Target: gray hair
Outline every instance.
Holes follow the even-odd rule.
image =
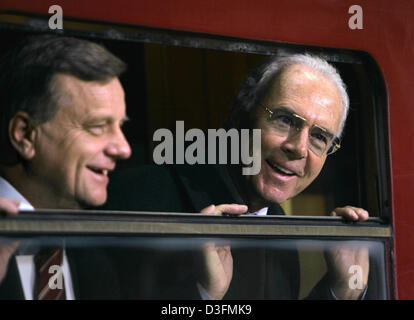
[[[232,105],[227,123],[227,127],[243,128],[250,128],[252,125],[252,111],[257,104],[264,98],[272,82],[272,80],[288,67],[296,64],[300,64],[308,66],[320,72],[333,82],[340,94],[342,102],[342,110],[343,110],[338,132],[338,138],[342,135],[349,108],[349,99],[345,85],[338,72],[333,66],[323,59],[309,54],[296,54],[294,55],[279,57],[273,57],[269,59],[263,64],[251,72],[244,81],[239,92]]]

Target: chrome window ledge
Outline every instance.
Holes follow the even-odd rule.
[[[130,236],[137,235],[193,235],[216,236],[279,236],[339,237],[390,238],[392,234],[391,227],[384,221],[378,218],[371,218],[363,222],[351,222],[339,217],[269,216],[224,216],[200,214],[139,212],[109,211],[93,211],[43,210],[35,212],[31,211],[23,212],[16,216],[0,218],[0,234],[6,235],[15,234],[65,234],[126,235]]]

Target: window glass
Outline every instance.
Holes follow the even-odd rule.
[[[334,299],[330,287],[335,274],[328,275],[324,255],[325,250],[342,249],[365,250],[369,252],[369,273],[368,288],[362,293],[365,299],[387,299],[384,251],[384,242],[375,240],[351,240],[294,239],[269,237],[265,239],[257,237],[244,238],[234,237],[217,238],[193,236],[179,237],[152,236],[148,237],[133,237],[125,235],[121,237],[74,236],[58,237],[27,237],[21,238],[1,237],[2,248],[13,241],[19,241],[19,246],[9,262],[8,269],[0,287],[0,291],[2,299],[15,299],[17,292],[9,287],[20,276],[36,277],[30,271],[30,260],[40,249],[48,247],[63,247],[67,257],[75,298],[80,299],[110,298],[121,299],[203,299],[202,283],[203,272],[201,267],[203,259],[202,249],[211,244],[230,247],[233,260],[233,274],[230,286],[224,298],[231,299]],[[364,266],[344,264],[349,274],[348,285],[356,291],[363,282]],[[51,287],[58,284],[55,269],[50,269]]]

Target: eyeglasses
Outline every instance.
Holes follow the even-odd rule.
[[[286,137],[290,134],[301,131],[308,121],[304,118],[296,114],[285,108],[281,107],[273,109],[272,110],[262,105],[269,114],[268,119],[267,119],[275,133],[283,137]],[[319,156],[332,154],[340,148],[340,139],[328,130],[317,125],[314,125],[310,128],[309,133],[308,146],[310,150]]]

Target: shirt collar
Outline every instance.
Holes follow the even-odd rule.
[[[4,197],[9,199],[16,200],[20,201],[19,210],[34,210],[34,207],[11,185],[8,181],[1,177],[0,178],[0,197]]]
[[[237,190],[236,186],[235,186],[229,173],[227,169],[224,165],[218,165],[217,167],[223,181],[225,182],[233,197],[237,202],[241,204],[244,203],[244,202],[241,197]],[[247,212],[246,215],[266,216],[268,212],[268,207],[265,207],[255,212]]]
[[[255,212],[250,213],[250,212],[246,214],[249,215],[265,216],[266,216],[268,211],[268,207],[265,207]]]

